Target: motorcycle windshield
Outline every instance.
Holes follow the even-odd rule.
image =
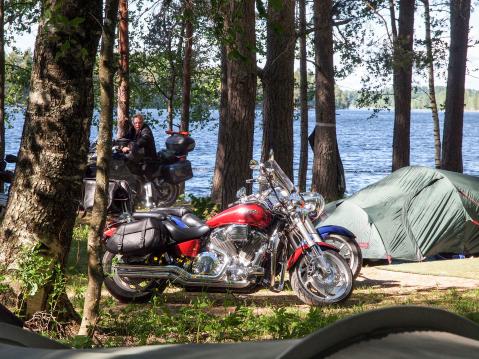
[[[271,159],[267,161],[267,167],[269,167],[273,169],[275,173],[275,175],[279,183],[290,193],[294,193],[296,190],[295,186],[279,165],[274,159]]]

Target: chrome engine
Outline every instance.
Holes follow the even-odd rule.
[[[269,239],[265,233],[245,225],[230,225],[215,230],[211,233],[209,242],[205,251],[198,254],[190,265],[183,267],[176,265],[155,266],[141,265],[119,265],[116,269],[118,275],[130,278],[143,278],[166,279],[184,286],[218,287],[225,288],[244,288],[255,282],[256,278],[264,275],[263,260],[269,245]]]
[[[246,225],[231,225],[214,230],[211,234],[207,252],[200,253],[195,259],[192,265],[193,273],[207,275],[218,275],[221,271],[225,270],[227,280],[234,281],[241,281],[246,279],[252,275],[262,275],[264,270],[260,266],[262,260],[268,244],[268,237],[263,233]]]

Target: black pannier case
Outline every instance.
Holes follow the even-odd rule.
[[[184,155],[192,151],[195,147],[195,141],[192,137],[175,134],[166,139],[166,145],[167,149],[173,151],[179,155]]]
[[[171,150],[163,149],[157,153],[157,157],[158,161],[162,164],[170,164],[176,162],[177,159],[176,158],[175,152]]]
[[[182,161],[169,165],[163,166],[162,170],[162,174],[165,181],[169,183],[176,184],[183,182],[192,178],[193,176],[191,162],[187,160]]]
[[[134,256],[142,256],[160,250],[165,247],[166,241],[166,231],[161,221],[153,218],[147,218],[142,220],[124,224],[117,228],[117,233],[107,240],[106,245],[107,250],[115,254],[119,253],[123,255]]]
[[[109,180],[108,203],[108,209],[109,213],[120,213],[126,210],[131,210],[131,190],[127,182],[123,180]],[[95,179],[83,179],[83,191],[81,205],[81,209],[85,211],[91,211],[93,207],[96,188],[96,183]]]

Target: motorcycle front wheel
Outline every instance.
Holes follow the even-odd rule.
[[[115,269],[116,263],[122,263],[123,259],[121,255],[112,253],[108,251],[104,254],[102,262],[103,270],[105,276],[104,283],[107,289],[111,295],[123,303],[146,303],[152,298],[153,294],[160,293],[165,289],[167,284],[166,281],[157,281],[149,279],[145,279],[129,278],[118,275]]]
[[[332,304],[341,302],[345,300],[351,295],[353,283],[353,278],[351,270],[346,262],[336,251],[330,250],[326,250],[322,252],[325,261],[329,264],[329,270],[320,267],[317,260],[313,257],[308,255],[303,255],[290,273],[290,281],[293,290],[300,300],[307,304],[316,306]]]
[[[163,181],[155,185],[156,193],[155,197],[156,207],[169,207],[173,205],[176,201],[179,195],[180,189],[179,185],[173,184]]]
[[[357,242],[352,238],[345,236],[337,234],[330,234],[322,240],[325,242],[331,244],[339,250],[339,254],[344,258],[349,265],[351,269],[353,275],[353,279],[356,279],[360,272],[362,268],[362,253],[360,248]]]

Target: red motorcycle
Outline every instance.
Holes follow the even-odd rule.
[[[168,282],[192,290],[225,291],[249,293],[265,288],[278,292],[283,290],[287,272],[294,292],[305,304],[318,305],[337,303],[344,300],[351,294],[353,278],[350,268],[333,245],[322,242],[313,224],[311,217],[320,215],[324,207],[324,199],[318,194],[304,196],[298,192],[293,184],[275,161],[272,159],[264,163],[252,162],[252,168],[259,170],[259,177],[248,181],[259,183],[261,192],[247,196],[244,187],[238,193],[238,200],[234,205],[205,222],[196,217],[186,208],[170,208],[134,213],[129,218],[111,225],[104,233],[106,252],[103,259],[103,270],[106,275],[105,284],[110,293],[122,302],[147,302],[155,292],[161,292]]]

